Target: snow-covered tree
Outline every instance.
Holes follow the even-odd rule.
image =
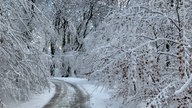
[[[53,41],[52,42],[52,49],[54,49],[54,58],[53,56],[54,61],[57,61],[57,63],[53,63],[53,73],[55,72],[54,69],[56,69],[60,71],[59,73],[61,73],[60,76],[69,76],[75,73],[76,71],[76,66],[72,65],[69,65],[75,63],[78,53],[84,51],[84,45],[83,41],[89,32],[94,31],[95,29],[98,25],[104,18],[107,13],[112,9],[113,5],[116,5],[112,2],[107,0],[98,1],[100,0],[75,0],[71,1],[65,0],[52,0],[52,10],[54,11],[53,24],[58,37],[53,39],[55,40]],[[68,56],[69,52],[71,54],[76,54],[72,56]]]
[[[190,1],[186,1],[175,0],[171,1],[157,0],[140,0],[136,1],[130,1],[125,9],[111,12],[99,26],[96,31],[89,34],[85,40],[87,53],[84,57],[84,67],[81,71],[90,76],[89,78],[97,80],[102,84],[110,88],[112,88],[116,91],[115,97],[118,97],[121,101],[123,98],[123,103],[130,106],[138,104],[142,102],[147,104],[142,107],[161,107],[180,106],[189,107],[191,100],[190,92],[191,84],[191,67],[190,69],[191,61],[190,42],[191,38],[190,29],[191,24],[187,23],[191,17],[190,12]],[[186,101],[180,101],[184,99]]]
[[[43,49],[45,45],[45,38],[50,36],[44,32],[49,29],[45,28],[46,24],[49,23],[40,9],[36,6],[36,0],[21,0],[17,1],[13,0],[0,0],[1,4],[0,5],[0,98],[4,101],[9,100],[18,101],[16,100],[22,101],[28,99],[32,93],[40,93],[43,89],[48,87],[47,77],[49,74],[49,70],[47,62],[48,62],[48,57],[44,52],[43,54]]]

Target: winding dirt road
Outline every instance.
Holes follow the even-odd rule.
[[[90,108],[89,101],[89,95],[84,93],[77,85],[67,82],[63,82],[65,81],[53,79],[52,82],[55,84],[56,88],[56,92],[54,96],[52,98],[43,108]]]

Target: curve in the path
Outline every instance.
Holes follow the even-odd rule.
[[[73,89],[74,87],[75,93],[75,102],[71,104],[71,108],[90,108],[90,107],[88,103],[85,103],[89,101],[89,96],[86,94],[80,89],[79,88],[77,85],[66,82],[66,83],[72,87]]]
[[[89,99],[89,95],[85,94],[77,85],[67,82],[65,82],[61,80],[53,80],[51,81],[55,84],[56,88],[56,92],[52,99],[42,108],[90,108],[88,103]]]

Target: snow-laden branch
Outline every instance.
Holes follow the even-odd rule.
[[[154,40],[154,38],[143,35],[138,35],[138,37],[141,37],[146,38],[150,40]]]
[[[165,16],[165,14],[161,12],[157,11],[154,11],[150,9],[149,8],[144,6],[140,6],[140,8],[144,9],[151,13],[160,15]]]
[[[175,43],[180,44],[180,42],[170,39],[166,38],[159,38],[151,40],[139,45],[140,46],[134,47],[136,48],[130,49],[133,51],[138,49],[148,44],[161,40],[170,41]]]
[[[110,63],[98,70],[95,71],[97,72],[101,72],[105,69],[111,66],[113,66],[111,65],[117,61],[115,60],[113,61],[110,62]]]
[[[178,26],[174,20],[163,13],[158,11],[153,11],[150,9],[146,7],[142,7],[144,6],[140,7],[141,8],[145,9],[151,13],[161,15],[165,17],[171,21],[176,27],[180,32],[182,28],[180,26],[179,28],[179,24]]]
[[[162,99],[168,98],[168,94],[169,96],[172,92],[172,89],[174,89],[175,83],[176,82],[173,82],[171,83],[164,88],[159,94],[155,96],[148,106],[147,108],[151,108],[153,106],[156,108],[156,107],[159,108],[158,105],[159,104],[160,104]]]
[[[181,29],[176,23],[174,20],[168,17],[168,18],[176,27],[180,32]]]
[[[95,48],[90,51],[90,53],[94,53],[102,49],[110,48],[111,46],[109,43],[108,45]]]
[[[166,52],[160,52],[160,51],[156,53],[161,54],[169,55],[175,57],[179,57],[177,55],[172,53]]]
[[[192,79],[192,75],[191,73],[190,77],[186,82],[180,89],[175,91],[175,95],[179,95],[181,93],[191,84]]]

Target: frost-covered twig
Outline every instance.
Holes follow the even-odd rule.
[[[167,52],[162,52],[160,51],[156,53],[161,54],[169,55],[175,57],[179,57],[175,54]]]
[[[186,89],[191,83],[192,79],[192,75],[191,73],[190,77],[186,82],[180,89],[175,91],[175,95],[179,95],[181,93],[185,90],[186,90]]]
[[[142,47],[146,45],[157,41],[162,40],[170,41],[175,43],[180,44],[179,42],[168,38],[156,38],[158,39],[151,40],[141,44],[136,47],[130,50],[132,50],[133,51]]]
[[[174,91],[175,82],[173,82],[171,83],[162,90],[159,94],[155,96],[148,106],[148,108],[151,108],[152,106],[156,108],[159,108],[159,105],[163,104],[161,102],[162,100],[168,98],[171,94],[172,96],[172,94]]]

